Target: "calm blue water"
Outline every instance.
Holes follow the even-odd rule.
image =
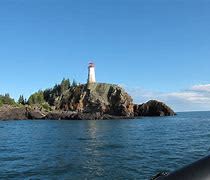
[[[196,112],[192,113],[180,113],[175,117],[151,118],[147,118],[132,120],[89,121],[0,121],[0,179],[82,179],[148,179],[153,175],[160,171],[172,171],[205,156],[209,154],[210,148],[210,112]]]

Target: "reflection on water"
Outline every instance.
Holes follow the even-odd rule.
[[[196,160],[209,153],[210,145],[210,112],[195,112],[193,113],[182,113],[175,117],[147,118],[132,120],[89,121],[0,121],[0,128],[1,133],[0,140],[0,179],[97,179],[148,179],[153,175],[160,171],[171,171]]]

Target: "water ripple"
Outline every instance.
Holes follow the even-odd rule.
[[[159,171],[171,171],[190,163],[206,155],[210,152],[210,112],[195,112],[193,113],[180,113],[174,117],[152,118],[145,118],[126,121],[127,120],[111,121],[20,121],[0,121],[1,136],[0,137],[0,179],[144,179],[148,179]]]

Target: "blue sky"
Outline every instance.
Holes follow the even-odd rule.
[[[210,60],[210,24],[209,20],[210,14],[210,0],[175,0],[171,1],[165,0],[76,0],[0,0],[0,62],[1,66],[0,77],[0,93],[9,92],[16,100],[21,93],[26,97],[39,89],[50,87],[59,82],[64,77],[77,80],[82,83],[86,82],[87,76],[87,65],[90,59],[96,63],[97,80],[101,82],[114,83],[123,85],[134,98],[135,102],[141,103],[150,99],[158,99],[166,102],[177,111],[200,110],[210,110]]]

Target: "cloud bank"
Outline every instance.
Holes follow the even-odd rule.
[[[154,91],[150,91],[146,90],[143,88],[131,88],[125,87],[126,89],[133,98],[135,103],[142,103],[152,99],[154,99],[165,102],[167,104],[171,107],[177,112],[188,111],[209,111],[210,109],[210,84],[202,84],[200,85],[195,85],[185,90],[183,90],[176,92],[171,92],[167,93]]]

